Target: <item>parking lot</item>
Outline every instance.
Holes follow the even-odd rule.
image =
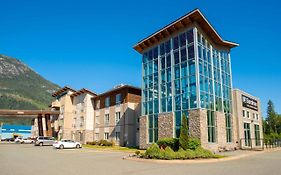
[[[0,175],[22,175],[31,174],[49,175],[53,174],[62,175],[79,175],[88,174],[111,175],[135,174],[140,175],[145,174],[150,175],[163,174],[161,175],[190,174],[203,175],[207,174],[224,175],[230,174],[231,175],[252,175],[263,175],[269,173],[272,175],[280,175],[281,169],[280,165],[281,157],[281,152],[275,152],[259,154],[241,159],[223,162],[211,163],[185,164],[167,164],[143,162],[138,162],[130,160],[123,160],[122,157],[128,155],[128,153],[115,152],[100,152],[90,149],[83,148],[81,149],[56,150],[51,147],[45,147],[34,146],[31,144],[18,144],[0,143]]]

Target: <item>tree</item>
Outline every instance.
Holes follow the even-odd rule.
[[[182,117],[181,127],[180,129],[179,144],[180,148],[184,149],[184,150],[188,149],[188,129],[187,122],[187,118],[185,114],[183,114]]]
[[[267,121],[268,126],[267,130],[268,128],[269,132],[273,132],[276,133],[277,131],[278,116],[277,115],[275,111],[273,102],[270,100],[268,101],[267,112],[267,117],[266,121]]]

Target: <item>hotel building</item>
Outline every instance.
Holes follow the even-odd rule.
[[[95,106],[95,140],[102,140],[100,139],[109,140],[113,140],[117,145],[124,146],[138,146],[139,130],[139,125],[138,120],[141,113],[141,89],[131,86],[126,85],[122,85],[116,87],[113,89],[97,96],[93,98]]]
[[[168,25],[139,42],[133,48],[142,55],[142,115],[140,118],[140,148],[145,148],[154,142],[161,138],[170,137],[179,137],[182,115],[188,117],[189,132],[190,136],[200,138],[202,146],[208,149],[214,150],[223,149],[233,149],[237,147],[234,137],[234,119],[232,108],[232,82],[230,52],[232,48],[238,46],[238,44],[223,40],[220,36],[198,9],[196,9]]]
[[[59,110],[60,114],[58,117],[52,116],[51,120],[52,120],[53,135],[61,139],[72,139],[84,143],[101,140],[114,141],[115,145],[126,146],[138,146],[138,135],[139,127],[138,119],[141,113],[141,89],[127,85],[120,85],[104,93],[98,95],[86,89],[82,89],[78,91],[72,89],[68,87],[65,87],[52,94],[55,99],[51,106],[55,110]]]

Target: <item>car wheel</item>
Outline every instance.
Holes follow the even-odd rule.
[[[31,141],[30,144],[33,144],[35,142]]]
[[[40,141],[39,146],[43,146],[43,143],[41,142]]]
[[[62,145],[59,146],[60,149],[64,149],[64,146]]]
[[[80,147],[79,143],[78,145],[77,143],[76,148],[79,149]]]

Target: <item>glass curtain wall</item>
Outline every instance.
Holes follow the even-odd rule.
[[[226,113],[226,120],[230,121],[231,113],[231,82],[230,59],[228,51],[217,50],[209,43],[207,39],[194,28],[192,28],[180,33],[166,41],[143,53],[142,66],[142,115],[147,115],[149,126],[149,142],[155,142],[158,138],[158,114],[166,112],[174,112],[175,120],[175,137],[179,136],[181,121],[181,117],[184,113],[188,117],[188,109],[204,108],[210,111],[220,111]],[[213,129],[209,133],[216,133],[215,114],[209,115],[211,121],[208,125]],[[231,122],[227,122],[228,141],[232,140],[231,135]],[[214,135],[209,137],[215,138]],[[211,141],[216,140],[210,138]],[[197,38],[196,42],[194,38]]]

